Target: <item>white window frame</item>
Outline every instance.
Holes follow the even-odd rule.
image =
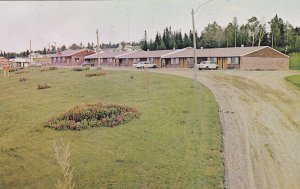
[[[179,64],[179,58],[171,58],[171,64],[175,65],[178,64]]]

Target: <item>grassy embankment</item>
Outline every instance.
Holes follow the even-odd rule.
[[[224,170],[221,153],[222,145],[221,129],[217,113],[218,109],[213,96],[207,88],[201,85],[199,89],[193,88],[191,80],[174,76],[155,74],[142,72],[108,72],[106,76],[96,77],[85,77],[85,74],[93,71],[76,72],[64,69],[42,72],[38,69],[32,69],[19,75],[12,73],[9,79],[0,78],[0,188],[53,188],[56,180],[60,178],[60,171],[54,156],[52,146],[53,142],[62,139],[66,142],[70,142],[71,156],[71,166],[75,168],[74,173],[74,178],[77,188],[223,188]],[[133,120],[129,123],[113,128],[97,128],[80,131],[56,131],[52,129],[43,127],[43,123],[50,117],[61,114],[79,104],[100,102],[98,101],[127,105],[135,107],[141,112],[140,118]],[[45,82],[51,85],[51,88],[39,90],[36,85],[40,82]],[[19,82],[20,77],[27,77],[27,81]],[[145,83],[149,83],[149,91],[145,87]]]
[[[300,88],[300,75],[294,75],[292,76],[285,77],[287,78],[285,79],[294,85]]]
[[[288,56],[290,56],[290,59],[289,68],[293,70],[300,70],[300,53],[292,53]]]

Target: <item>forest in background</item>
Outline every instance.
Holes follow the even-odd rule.
[[[221,27],[217,22],[209,23],[200,34],[196,31],[196,45],[198,49],[203,48],[241,47],[242,46],[270,46],[286,54],[289,54],[295,52],[300,52],[300,27],[291,25],[288,21],[285,21],[277,15],[268,22],[262,19],[260,20],[256,17],[252,17],[248,19],[247,23],[242,24],[238,24],[238,20],[235,16],[232,21],[228,23],[226,27]],[[177,31],[178,30],[173,31],[171,27],[167,27],[161,32],[157,32],[154,39],[148,39],[147,32],[146,30],[142,39],[137,42],[121,42],[120,44],[125,45],[140,46],[144,50],[181,49],[189,46],[193,47],[193,34],[191,30],[187,33],[182,33],[181,30]],[[41,54],[51,54],[69,49],[75,50],[78,49],[95,49],[96,45],[92,42],[88,42],[85,46],[83,43],[77,44],[75,43],[69,46],[63,45],[56,47],[56,45],[52,45],[47,48],[45,46],[42,50],[33,51]],[[3,56],[7,58],[24,57],[28,56],[30,54],[29,50],[20,53],[0,51],[0,56]],[[102,43],[99,48],[106,49],[111,49],[116,48],[120,45],[117,43]]]

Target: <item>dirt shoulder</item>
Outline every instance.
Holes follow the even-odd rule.
[[[198,71],[197,79],[209,88],[214,94],[220,110],[220,117],[223,129],[224,151],[224,158],[226,173],[226,180],[225,184],[226,188],[235,188],[239,189],[244,188],[300,188],[300,109],[300,90],[285,81],[284,77],[296,74],[300,74],[298,71],[245,71],[228,70],[224,71]],[[192,78],[194,73],[190,70],[156,70],[155,72],[178,75],[185,77]]]

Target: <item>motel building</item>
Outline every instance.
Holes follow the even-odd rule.
[[[211,61],[218,64],[218,69],[229,69],[252,70],[287,70],[289,67],[289,56],[286,55],[268,46],[260,46],[258,47],[246,47],[224,48],[200,49],[196,49],[197,62],[206,61]],[[194,64],[194,50],[191,46],[183,49],[147,51],[117,52],[100,52],[100,62],[102,66],[112,66],[129,67],[133,64],[142,61],[147,61],[156,64],[158,68],[193,68]],[[84,59],[98,64],[98,53],[84,57]]]
[[[72,66],[76,66],[80,65],[84,62],[84,58],[87,56],[95,53],[94,51],[87,49],[80,49],[78,50],[67,50],[60,52],[57,53],[50,56],[51,60],[51,64],[55,65]]]

